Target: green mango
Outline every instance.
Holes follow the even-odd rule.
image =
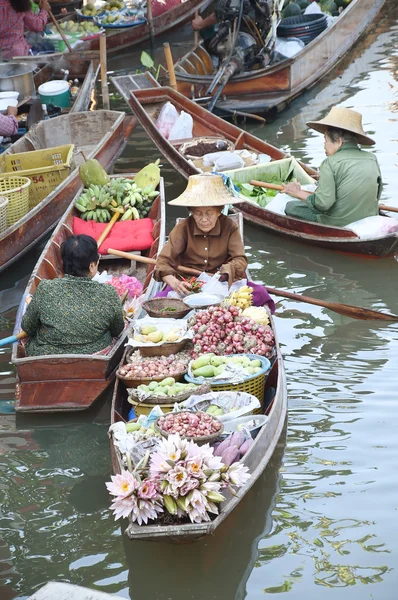
[[[262,365],[261,360],[257,359],[250,361],[250,367],[261,367]]]
[[[141,428],[141,426],[136,422],[130,422],[126,423],[126,431],[127,433],[140,430]]]
[[[154,381],[153,381],[149,383],[148,387],[150,391],[154,391],[158,386],[158,382]]]
[[[205,354],[194,360],[191,366],[192,371],[194,371],[202,367],[209,365],[211,358],[215,355],[213,354]]]
[[[175,382],[175,379],[172,377],[168,377],[161,381],[160,384],[162,386],[174,386]]]
[[[208,366],[203,366],[193,371],[193,375],[195,378],[200,377],[206,377],[204,378],[210,377],[214,377],[214,375],[215,367],[214,367],[210,365],[206,365]]]
[[[214,372],[214,376],[220,375],[225,369],[225,365],[223,364],[220,365],[215,367]]]
[[[210,364],[213,366],[218,367],[225,364],[226,360],[224,357],[218,356],[212,356],[210,360]]]

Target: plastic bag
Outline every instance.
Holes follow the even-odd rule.
[[[323,12],[319,4],[315,1],[313,2],[311,2],[306,8],[303,14],[305,15],[312,14],[322,14]]]
[[[228,296],[229,292],[228,286],[228,282],[220,282],[219,279],[220,274],[210,275],[206,273],[202,273],[198,278],[199,281],[205,282],[201,289],[201,293],[211,294],[215,294],[223,297],[224,298]]]
[[[160,112],[159,116],[155,123],[156,127],[163,136],[168,139],[170,132],[175,124],[179,117],[178,112],[174,106],[171,102],[167,102],[162,108]]]
[[[171,129],[168,138],[170,140],[180,140],[190,138],[192,138],[193,125],[193,121],[192,116],[182,110],[181,113]]]
[[[398,234],[398,220],[396,219],[380,215],[376,215],[361,219],[347,225],[343,228],[354,231],[360,239],[365,240],[372,239],[395,233]]]
[[[214,404],[226,411],[224,414],[217,417],[221,422],[225,422],[247,414],[252,414],[254,410],[260,408],[261,404],[257,397],[245,392],[232,392],[224,391],[222,392],[212,392],[202,395],[193,395],[186,400],[178,404],[173,410],[174,412],[185,409],[206,412],[210,405]]]
[[[287,58],[291,58],[300,52],[305,46],[304,42],[302,40],[295,38],[280,38],[276,37],[275,50],[280,54]]]
[[[243,159],[239,156],[232,152],[225,151],[216,161],[214,166],[216,171],[221,171],[238,169],[244,167],[245,163]]]

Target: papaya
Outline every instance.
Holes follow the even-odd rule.
[[[287,7],[283,9],[282,14],[282,18],[286,18],[296,16],[298,16],[302,14],[302,10],[298,4],[294,2],[290,2]]]
[[[137,174],[134,179],[134,183],[136,183],[137,187],[143,189],[152,184],[154,191],[159,184],[160,180],[160,169],[158,165],[161,159],[158,159],[155,163],[151,163],[147,165],[142,169]]]
[[[100,164],[96,159],[91,159],[79,166],[79,174],[85,187],[89,187],[91,184],[103,186],[107,184],[110,180],[109,176]]]

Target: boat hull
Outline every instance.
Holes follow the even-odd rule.
[[[319,81],[338,63],[371,25],[384,4],[386,0],[352,0],[351,4],[345,9],[337,21],[317,37],[292,59],[288,59],[273,66],[255,71],[238,74],[230,80],[223,90],[223,99],[217,102],[217,109],[236,110],[257,113],[263,113],[275,108],[281,110],[298,95]],[[204,96],[213,79],[212,66],[202,49],[194,49],[175,64],[178,90],[189,98],[197,98]]]
[[[66,179],[31,211],[16,223],[8,228],[0,238],[0,273],[17,261],[35,245],[52,229],[68,207],[72,199],[81,185],[78,168],[75,168]],[[98,121],[101,114],[114,116],[108,132],[96,145],[86,158],[96,158],[105,169],[109,169],[123,149],[131,132],[134,128],[135,122],[133,118],[127,117],[122,113],[117,113],[110,111],[97,111],[97,113],[77,113],[56,118],[58,124],[62,120],[73,120],[77,129],[81,126],[87,127],[92,120],[87,117],[99,113]],[[50,127],[45,124],[55,125],[55,119],[40,123],[38,127]],[[49,145],[57,145],[57,140]],[[18,141],[14,147],[22,141]]]

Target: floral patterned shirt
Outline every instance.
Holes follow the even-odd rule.
[[[41,281],[30,303],[22,320],[22,329],[28,334],[29,339],[26,345],[26,352],[28,356],[59,354],[90,354],[98,352],[110,345],[112,338],[118,336],[124,328],[124,324],[122,308],[118,294],[112,286],[94,281],[88,277],[77,277],[66,275],[62,278]]]

